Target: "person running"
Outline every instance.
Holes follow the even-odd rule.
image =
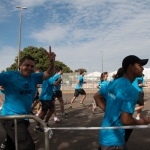
[[[142,75],[143,69],[143,65],[147,64],[148,60],[149,59],[141,59],[136,56],[132,55],[129,55],[123,59],[122,66],[124,70],[124,76],[112,82],[107,86],[102,87],[94,96],[94,98],[101,109],[105,112],[104,117],[102,121],[102,127],[120,126],[127,125],[140,125],[149,124],[150,122],[149,118],[147,117],[143,117],[139,120],[137,120],[132,116],[134,112],[135,107],[138,97],[138,91],[132,86],[132,82],[134,81],[136,77],[141,77]],[[104,130],[100,130],[99,139],[99,141],[100,145],[99,150],[106,150],[110,149],[115,150],[123,150],[125,145],[125,131],[124,129],[112,130],[113,129],[108,130],[102,129]],[[104,96],[106,99],[106,104],[104,103],[103,98]]]
[[[54,98],[59,101],[62,114],[62,117],[68,117],[69,115],[69,113],[66,113],[64,109],[64,103],[62,95],[61,86],[61,84],[62,80],[61,80],[58,85],[54,86],[53,89]],[[53,77],[56,82],[58,79],[61,79],[61,75],[63,74],[63,70],[62,67],[56,67],[56,73]],[[53,115],[54,115],[54,122],[56,123],[60,121],[56,115],[56,109]],[[55,105],[55,101],[53,101],[54,103],[54,107]]]
[[[35,93],[34,100],[32,106],[31,106],[31,111],[29,112],[34,115],[34,112],[33,111],[34,109],[37,106],[37,111],[35,115],[38,116],[40,113],[41,112],[41,107],[40,106],[41,106],[41,104],[39,99],[39,96],[41,92],[41,84],[39,84],[37,85],[37,90],[36,90],[36,93]],[[40,69],[36,67],[35,69],[35,73],[40,73]],[[38,106],[37,106],[38,105]]]
[[[46,50],[45,52],[47,53],[48,57],[50,60],[50,64],[47,70],[44,72],[38,74],[36,73],[32,73],[34,72],[35,62],[34,58],[29,55],[28,56],[24,56],[20,61],[19,67],[19,71],[9,71],[2,73],[0,73],[0,85],[2,85],[5,91],[5,100],[2,109],[2,116],[15,115],[29,114],[35,93],[37,84],[40,84],[45,80],[54,75],[55,65],[55,53],[51,52],[49,54]],[[35,150],[35,147],[34,142],[27,128],[29,124],[29,120],[25,119],[18,119],[17,122],[18,145],[18,150]],[[7,134],[6,150],[7,149],[15,150],[15,143],[14,145],[15,140],[14,125],[14,121],[9,119],[1,119],[0,122]]]
[[[110,83],[107,81],[108,76],[108,72],[103,72],[100,77],[100,81],[99,81],[97,86],[96,86],[99,90],[102,86],[106,86]],[[95,111],[98,106],[93,98],[92,105],[92,113],[94,114]]]
[[[54,113],[55,109],[53,102],[54,98],[53,93],[53,86],[57,86],[61,80],[61,78],[59,78],[56,82],[53,77],[52,77],[48,79],[44,81],[43,80],[42,87],[42,91],[39,98],[41,102],[42,106],[42,110],[38,117],[42,119],[42,121],[45,117],[45,122],[48,127],[49,127],[49,126],[48,122],[52,114]],[[39,122],[37,122],[36,127],[35,126],[34,131],[40,132],[44,132],[44,131],[41,127]],[[48,111],[49,109],[49,113]]]
[[[148,87],[149,85],[145,83],[145,81],[143,77],[144,75],[141,77],[139,77],[135,79],[132,85],[136,88],[139,93],[139,97],[137,103],[139,106],[136,107],[135,110],[137,113],[136,119],[139,120],[140,120],[140,116],[141,112],[144,107],[144,94],[143,87]]]
[[[107,85],[110,83],[107,81],[108,76],[108,72],[103,72],[100,77],[100,81],[99,81],[97,86],[96,86],[99,90],[102,86]]]
[[[82,96],[82,98],[80,102],[80,105],[85,106],[83,103],[83,101],[84,101],[86,97],[86,93],[82,87],[84,83],[86,83],[83,78],[85,73],[85,71],[84,70],[80,70],[80,76],[78,76],[78,79],[76,84],[74,96],[71,101],[69,107],[69,109],[72,109],[72,105],[75,100],[79,95],[80,93]]]

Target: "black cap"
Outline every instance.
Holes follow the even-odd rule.
[[[147,64],[148,60],[149,59],[141,59],[134,55],[130,55],[126,57],[125,57],[122,62],[122,66],[125,71],[129,66],[131,64],[139,63],[140,64],[143,66]]]

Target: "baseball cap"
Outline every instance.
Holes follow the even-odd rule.
[[[122,66],[125,71],[129,66],[131,64],[139,63],[140,64],[143,66],[147,64],[148,60],[149,59],[141,59],[134,55],[130,55],[126,57],[125,57],[122,62]]]

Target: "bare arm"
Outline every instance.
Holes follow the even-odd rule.
[[[52,84],[55,86],[57,86],[60,82],[62,79],[60,78]]]
[[[148,117],[144,117],[139,120],[137,120],[131,116],[133,115],[125,112],[122,112],[121,115],[121,122],[125,125],[146,125],[150,123],[150,121]]]
[[[49,47],[49,54],[45,49],[45,51],[47,54],[50,60],[50,64],[48,68],[44,73],[43,76],[43,80],[45,80],[49,78],[55,74],[55,57],[56,57],[55,53],[51,52],[51,47]]]
[[[100,86],[98,85],[97,84],[96,88],[100,89]]]
[[[99,107],[105,112],[105,108],[106,106],[104,101],[104,97],[102,95],[101,96],[99,92],[95,93],[95,95],[93,97]]]
[[[148,87],[150,85],[148,84],[141,84],[143,83],[137,85],[140,87]]]

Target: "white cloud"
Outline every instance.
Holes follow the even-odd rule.
[[[29,8],[40,6],[44,4],[47,0],[13,0],[11,1],[12,5],[24,7],[31,7]]]

